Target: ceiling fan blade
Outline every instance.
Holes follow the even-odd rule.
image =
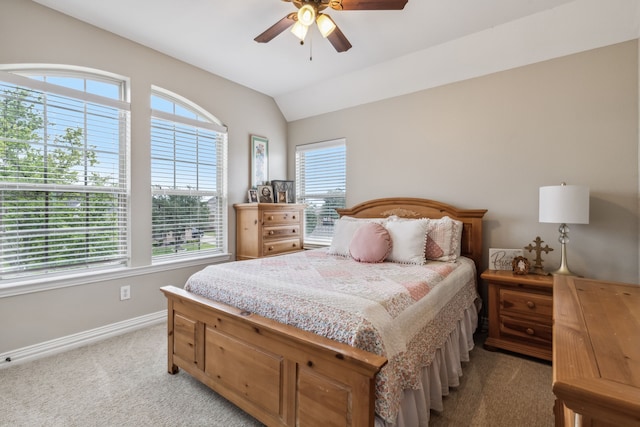
[[[329,3],[330,7],[336,10],[402,10],[405,6],[408,0],[330,0]]]
[[[350,49],[352,46],[346,37],[339,28],[339,27],[335,26],[337,27],[326,37],[333,46],[337,52],[344,52]]]
[[[256,37],[254,40],[260,43],[265,43],[270,41],[281,33],[289,27],[294,24],[296,13],[290,13],[275,24]]]

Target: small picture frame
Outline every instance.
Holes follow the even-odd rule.
[[[257,191],[258,201],[261,203],[274,203],[273,192],[272,187],[268,185],[258,185],[257,187]]]
[[[529,273],[530,268],[530,264],[527,258],[526,258],[522,256],[518,256],[513,259],[512,264],[513,273],[519,275],[525,275]]]
[[[291,180],[272,180],[271,185],[273,186],[274,194],[278,194],[278,192],[283,191],[287,191],[287,197],[288,203],[295,203],[295,181]]]
[[[489,248],[489,269],[494,270],[502,270],[513,271],[512,262],[515,257],[522,256],[524,255],[524,251],[521,249],[497,248]]]
[[[249,189],[248,192],[248,199],[249,203],[258,203],[258,190],[256,189]]]
[[[277,194],[277,203],[288,203],[287,191],[279,191],[275,194]]]

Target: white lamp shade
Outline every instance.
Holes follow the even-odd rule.
[[[327,15],[323,14],[319,14],[316,20],[317,25],[320,32],[324,38],[328,37],[335,29],[336,25],[332,19]]]
[[[559,185],[557,186],[550,186],[540,187],[539,192],[539,222],[547,223],[570,224],[589,224],[589,187],[576,185]]]
[[[315,21],[316,15],[315,9],[309,4],[305,4],[299,9],[297,14],[298,20],[302,25],[309,26]]]
[[[304,41],[305,38],[308,30],[308,27],[300,23],[300,21],[297,21],[293,26],[291,30],[292,33],[302,41]]]

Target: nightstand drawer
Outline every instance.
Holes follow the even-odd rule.
[[[272,243],[265,242],[263,246],[263,254],[266,256],[274,255],[288,252],[300,250],[302,246],[300,239],[290,239],[288,240],[282,240],[271,242]]]
[[[300,224],[300,215],[295,211],[264,211],[262,218],[264,226],[278,225],[285,224]]]
[[[524,319],[519,319],[506,316],[501,316],[500,321],[500,334],[509,335],[525,339],[529,342],[536,342],[547,345],[551,345],[552,341],[552,326],[550,325],[531,322]]]
[[[292,225],[290,226],[266,227],[263,228],[263,240],[275,239],[286,238],[298,237],[300,233],[300,227],[297,225]]]
[[[551,360],[552,346],[553,277],[548,275],[520,275],[504,270],[487,270],[480,275],[487,283],[487,299],[489,331],[484,347],[491,350],[499,348],[544,359]]]
[[[552,296],[528,292],[524,292],[521,290],[515,290],[507,288],[501,288],[499,292],[500,305],[501,309],[501,314],[520,314],[541,316],[545,318],[550,325],[551,317],[552,319],[553,303]]]

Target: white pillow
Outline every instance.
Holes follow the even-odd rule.
[[[330,254],[350,257],[350,245],[355,232],[364,224],[373,222],[381,224],[385,221],[381,218],[362,218],[342,217],[334,221],[334,229],[331,244],[328,253]]]
[[[393,246],[387,260],[400,263],[415,264],[422,265],[426,263],[425,250],[427,231],[429,224],[429,220],[425,219],[417,219],[413,220],[396,220],[389,221],[384,224],[391,236]]]

